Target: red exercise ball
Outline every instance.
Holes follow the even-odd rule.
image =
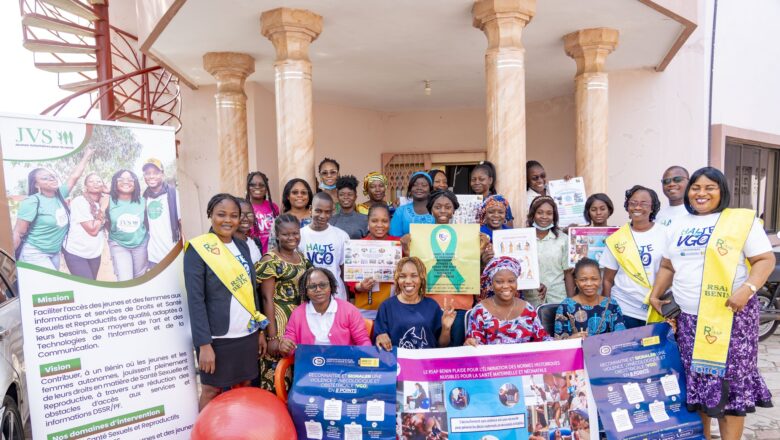
[[[296,430],[286,407],[275,395],[267,391],[254,387],[241,387],[221,394],[211,401],[201,412],[194,425],[191,435],[191,440],[297,440]]]

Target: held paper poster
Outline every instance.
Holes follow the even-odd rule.
[[[103,432],[121,439],[140,439],[168,432],[165,437],[187,439],[198,412],[192,343],[182,277],[182,258],[175,204],[176,174],[175,139],[172,127],[40,117],[0,115],[0,143],[3,155],[3,168],[12,224],[27,232],[21,244],[18,271],[28,389],[34,438],[74,438]]]
[[[553,180],[548,182],[548,194],[555,200],[559,215],[559,226],[566,227],[570,225],[580,225],[586,223],[583,215],[585,203],[587,198],[584,185],[584,181],[582,177],[575,177],[568,180]]]
[[[664,323],[612,333],[590,336],[584,339],[585,360],[598,410],[608,438],[631,440],[645,439],[650,440],[675,440],[704,439],[701,420],[697,413],[687,411],[685,380],[678,347],[670,326]]]
[[[602,254],[608,250],[605,242],[606,238],[618,230],[620,228],[614,227],[573,227],[569,229],[568,261],[570,267],[574,267],[578,261],[585,257],[593,259],[598,262]]]
[[[495,257],[504,256],[508,256],[514,258],[520,262],[521,266],[521,276],[518,280],[518,289],[534,289],[539,288],[540,283],[539,278],[539,265],[537,253],[537,245],[536,232],[535,228],[520,228],[493,231],[493,249]]]
[[[562,438],[598,439],[598,425],[595,405],[592,399],[588,378],[583,363],[583,355],[579,339],[521,344],[418,350],[398,349],[399,372],[396,392],[399,438],[416,439],[482,440],[530,440],[553,439],[558,431]]]
[[[300,440],[314,439],[353,440],[395,440],[396,420],[395,395],[397,368],[395,353],[377,349],[371,346],[329,346],[299,345],[295,354],[294,378],[288,399],[288,406]]]
[[[372,278],[377,282],[393,282],[395,267],[402,254],[400,241],[372,240],[350,240],[345,248],[344,281],[349,282],[360,282],[368,278]]]
[[[483,195],[456,195],[457,199],[460,206],[455,212],[451,223],[460,224],[475,224],[479,223],[477,217],[478,212],[483,200]]]
[[[479,292],[480,268],[480,249],[479,226],[475,224],[462,225],[452,224],[433,225],[429,224],[412,224],[410,228],[411,240],[411,256],[419,257],[425,265],[427,270],[427,292],[435,294],[474,294]]]

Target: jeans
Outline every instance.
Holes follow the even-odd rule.
[[[127,281],[139,277],[145,273],[147,269],[148,259],[147,247],[148,241],[148,235],[141,244],[134,248],[126,248],[112,240],[108,240],[111,257],[117,281]]]
[[[101,262],[101,256],[89,259],[72,254],[63,249],[62,253],[69,271],[73,275],[90,279],[95,280],[96,281]]]
[[[19,261],[28,263],[52,270],[59,271],[60,265],[60,252],[52,253],[46,253],[41,251],[28,243],[24,243],[22,249],[19,259]]]

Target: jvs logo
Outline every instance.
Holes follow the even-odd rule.
[[[55,145],[66,146],[72,146],[74,137],[72,131],[62,130],[55,131],[46,129],[23,127],[17,127],[17,135],[16,144],[46,145],[47,146]]]

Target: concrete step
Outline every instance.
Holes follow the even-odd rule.
[[[60,89],[72,92],[77,92],[90,87],[97,83],[97,79],[89,79],[87,80],[81,81],[63,84],[60,84],[59,87]]]
[[[32,13],[23,15],[22,20],[22,24],[25,26],[35,27],[52,31],[67,33],[75,35],[94,38],[95,35],[94,30],[88,27],[75,24],[65,21],[48,17],[44,15]]]
[[[65,63],[35,63],[35,67],[42,70],[56,73],[77,72],[96,71],[97,62],[67,62]]]
[[[92,45],[77,44],[61,42],[49,40],[35,40],[29,39],[23,42],[23,47],[33,52],[56,53],[70,53],[93,54],[96,52],[96,46]]]
[[[94,21],[98,19],[93,10],[80,1],[76,0],[37,0],[39,1],[53,6],[90,21]]]

